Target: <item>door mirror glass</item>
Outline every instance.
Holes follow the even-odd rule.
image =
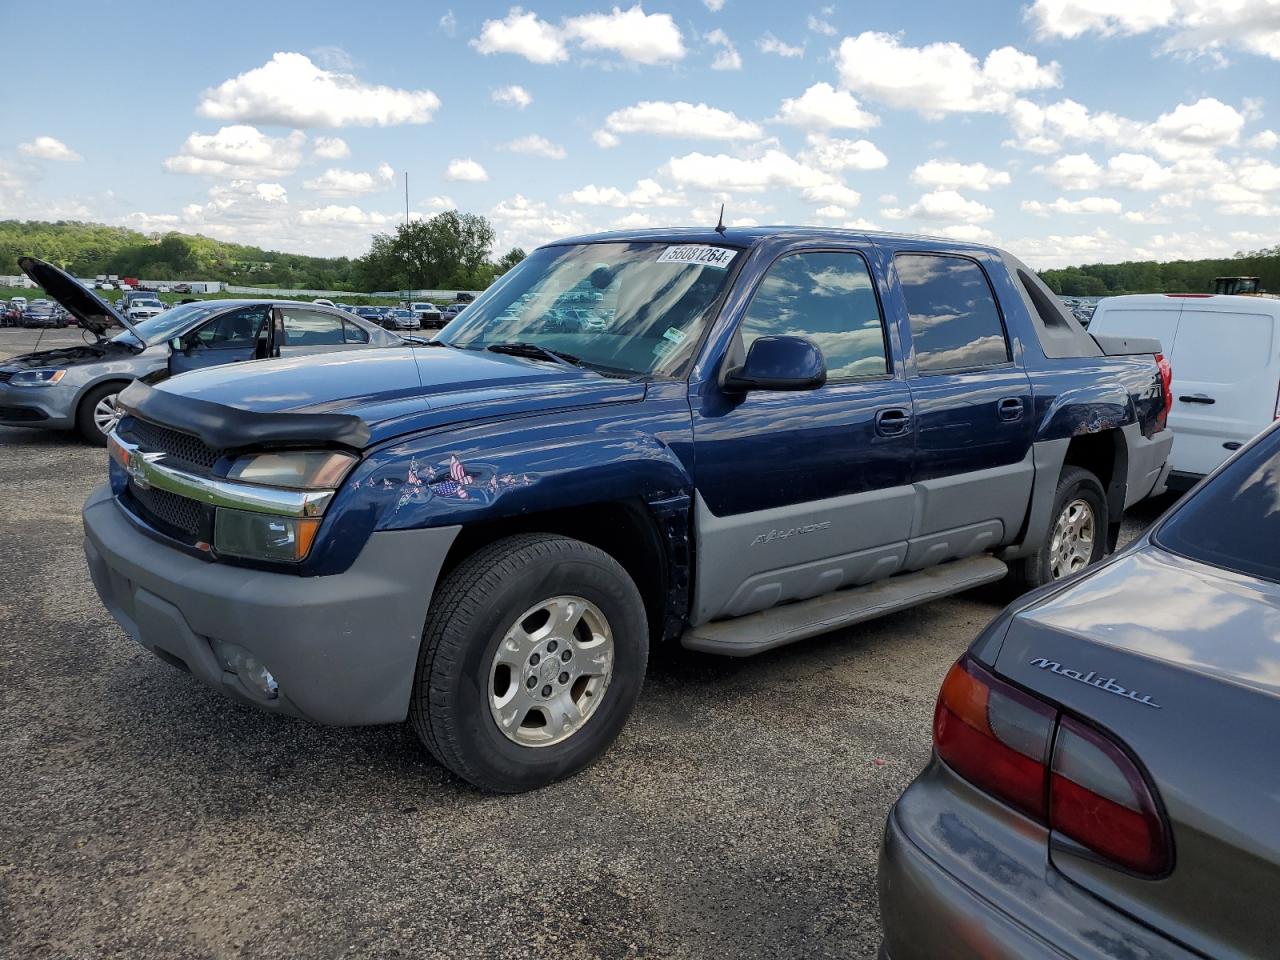
[[[827,377],[826,363],[822,352],[815,343],[804,337],[779,335],[759,337],[753,341],[742,365],[727,372],[723,381],[723,388],[731,392],[744,392],[753,390],[798,391],[815,389],[825,384]]]

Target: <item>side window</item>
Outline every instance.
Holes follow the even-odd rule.
[[[213,319],[201,326],[196,333],[194,343],[202,348],[219,349],[244,348],[254,346],[259,337],[264,333],[269,307],[252,307],[231,311]]]
[[[776,335],[806,336],[823,351],[830,380],[884,375],[888,371],[885,332],[870,273],[865,260],[857,253],[816,252],[786,255],[771,266],[754,295],[739,329],[745,352],[758,337]]]
[[[285,342],[285,346],[313,346],[342,345],[345,341],[342,321],[339,317],[318,311],[296,308],[286,305],[281,308]]]
[[[929,373],[1002,364],[1010,360],[1008,343],[993,294],[985,275],[976,262],[960,257],[930,254],[897,254],[895,262],[909,314],[918,372]]]
[[[362,327],[352,322],[344,320],[343,327],[345,334],[345,342],[351,344],[365,344],[369,343],[370,337],[368,331]]]

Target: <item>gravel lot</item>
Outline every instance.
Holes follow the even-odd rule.
[[[227,701],[133,645],[99,605],[82,561],[79,507],[104,473],[104,454],[69,435],[0,428],[0,537],[4,560],[0,598],[0,811],[0,955],[28,957],[164,956],[221,957],[871,957],[879,941],[874,864],[887,807],[927,760],[933,698],[947,668],[1000,606],[994,593],[964,595],[746,661],[725,660],[674,649],[656,651],[639,707],[616,745],[600,763],[572,780],[531,795],[497,798],[479,794],[440,769],[406,728],[328,729],[269,715]],[[38,331],[0,330],[0,358],[32,348]],[[1144,506],[1125,529],[1129,537],[1158,513]],[[45,334],[44,346],[74,342],[77,330]]]

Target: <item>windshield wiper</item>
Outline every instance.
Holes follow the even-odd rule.
[[[581,359],[571,354],[550,349],[531,342],[513,342],[488,345],[485,349],[492,352],[535,359],[550,360],[557,363],[578,367],[582,365]]]

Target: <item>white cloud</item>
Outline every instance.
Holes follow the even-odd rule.
[[[452,198],[446,195],[437,195],[429,198],[420,204],[421,208],[434,213],[449,210],[456,209],[457,205]]]
[[[1082,153],[1062,156],[1049,165],[1036,167],[1035,171],[1057,187],[1067,190],[1088,190],[1095,189],[1102,184],[1104,177],[1104,170],[1089,154]]]
[[[430,90],[407,90],[365,83],[352,74],[323,69],[301,53],[277,52],[266,64],[243,73],[205,91],[197,109],[201,115],[219,120],[269,124],[297,128],[394,125],[428,123],[440,105],[440,99]]]
[[[510,85],[494,89],[491,93],[491,98],[494,102],[514,106],[519,109],[523,109],[531,104],[533,99],[524,87],[517,85]]]
[[[713,13],[722,10],[725,4],[725,0],[702,0],[707,9]]]
[[[824,219],[836,220],[840,220],[848,216],[848,211],[844,208],[837,205],[826,205],[815,210],[815,215]]]
[[[832,129],[837,128],[864,129],[876,126],[880,122],[878,117],[864,110],[854,96],[846,91],[838,91],[828,83],[821,82],[808,87],[800,97],[784,99],[773,122],[790,124],[811,129]]]
[[[1073,200],[1059,198],[1047,204],[1039,201],[1022,201],[1021,210],[1039,216],[1048,216],[1052,213],[1072,215],[1119,215],[1122,211],[1122,203],[1112,198],[1092,196]]]
[[[682,194],[669,192],[653,179],[646,178],[638,181],[634,189],[625,192],[615,187],[598,187],[593,183],[562,196],[562,200],[588,206],[627,207],[666,207],[683,205],[686,201]]]
[[[447,36],[451,38],[456,35],[456,17],[452,9],[448,9],[439,19],[438,24],[439,29]]]
[[[810,31],[823,36],[835,36],[838,32],[835,26],[829,22],[811,14],[808,16],[807,25]],[[823,13],[828,15],[834,11],[834,8],[829,7],[824,9]]]
[[[938,228],[938,232],[943,236],[967,242],[978,243],[995,243],[998,238],[991,230],[972,224],[949,224]]]
[[[606,116],[603,132],[614,137],[613,141],[597,138],[596,142],[602,146],[616,146],[618,134],[641,134],[692,139],[709,139],[730,140],[757,139],[763,135],[762,129],[755,123],[741,119],[731,112],[708,106],[704,103],[692,104],[685,102],[645,101],[615,111]]]
[[[1121,153],[1109,159],[1105,181],[1110,184],[1140,191],[1148,191],[1164,189],[1174,183],[1178,176],[1176,170],[1164,167],[1152,157],[1143,154]]]
[[[303,188],[330,197],[352,197],[364,195],[385,189],[394,180],[395,172],[388,164],[382,163],[374,174],[362,171],[355,171],[333,168],[325,170],[320,176],[303,182]]]
[[[791,45],[784,42],[770,32],[766,32],[758,42],[758,48],[763,52],[777,55],[788,58],[798,58],[803,57],[805,50],[803,45]]]
[[[479,162],[469,159],[454,159],[449,162],[445,174],[445,179],[452,181],[475,182],[483,182],[489,179],[487,172]]]
[[[81,155],[61,141],[51,136],[43,135],[35,137],[33,141],[19,144],[17,149],[20,154],[38,159],[57,161],[79,161],[83,159]]]
[[[495,225],[498,235],[497,249],[508,249],[514,246],[529,248],[551,240],[591,231],[593,225],[578,212],[551,208],[546,202],[531,200],[519,193],[496,204],[489,212],[489,218]]]
[[[301,163],[305,135],[297,130],[282,138],[269,137],[254,127],[245,125],[224,126],[212,135],[192,133],[181,146],[177,155],[166,158],[163,162],[166,169],[172,172],[236,179],[246,179],[284,176],[293,172]]]
[[[565,148],[540,135],[531,134],[506,143],[503,149],[513,152],[540,156],[552,159],[564,159],[567,155]]]
[[[933,188],[970,189],[985,192],[996,186],[1010,185],[1011,177],[1009,173],[994,169],[981,162],[967,164],[955,162],[932,159],[915,167],[911,174],[912,181],[923,186]]]
[[[995,216],[995,211],[977,201],[965,198],[955,190],[938,189],[924,195],[915,203],[906,208],[889,208],[882,211],[885,216],[892,220],[915,219],[934,222],[960,221],[974,223],[989,221]]]
[[[316,157],[326,159],[343,159],[350,156],[350,148],[346,141],[339,137],[330,137],[320,136],[314,138],[312,142],[313,153]]]
[[[650,215],[637,212],[631,212],[610,222],[611,228],[621,230],[650,228],[659,225]]]
[[[814,187],[834,182],[828,174],[799,162],[780,150],[770,149],[757,158],[744,159],[721,154],[712,156],[696,152],[673,158],[664,167],[671,178],[683,186],[706,190],[758,192],[773,187]]]
[[[899,108],[912,109],[931,119],[955,112],[1001,112],[1011,107],[1019,92],[1060,86],[1060,69],[1056,63],[1042,64],[1033,56],[1007,46],[991,51],[982,63],[955,42],[939,42],[920,47],[905,47],[897,36],[869,31],[854,37],[846,37],[840,44],[837,62],[842,87]]]
[[[610,149],[619,145],[621,139],[613,134],[605,130],[598,130],[592,133],[592,140],[600,147],[604,149]]]
[[[1238,183],[1245,189],[1262,193],[1280,193],[1280,165],[1259,161],[1246,161],[1237,168]]]
[[[1179,104],[1152,122],[1137,121],[1108,112],[1094,113],[1078,102],[1065,99],[1043,108],[1026,100],[1015,103],[1008,114],[1017,139],[1014,145],[1040,153],[1052,153],[1068,142],[1094,142],[1135,150],[1151,150],[1167,160],[1206,154],[1237,143],[1245,118],[1234,108],[1214,98],[1206,97],[1189,104]]]
[[[802,190],[802,195],[804,199],[812,203],[819,203],[833,205],[842,205],[846,207],[856,207],[861,201],[861,194],[857,191],[840,182],[829,182],[807,187]]]
[[[711,68],[715,70],[732,71],[742,69],[742,59],[737,49],[724,30],[717,28],[705,35],[705,40],[709,43],[720,48],[712,61]]]
[[[1248,142],[1249,147],[1256,150],[1272,150],[1280,145],[1280,135],[1273,130],[1269,129],[1265,129],[1253,136]]]
[[[682,36],[671,15],[664,13],[646,14],[639,3],[625,11],[615,6],[609,14],[597,13],[571,18],[564,22],[563,30],[566,35],[577,40],[584,49],[611,51],[633,62],[650,65],[681,60],[685,55]]]
[[[481,54],[510,53],[521,56],[533,63],[546,64],[560,62],[568,59],[568,52],[560,33],[555,26],[538,18],[535,13],[523,11],[521,7],[513,7],[504,20],[486,20],[482,26],[480,36],[471,43]]]
[[[1159,30],[1167,34],[1163,45],[1165,50],[1218,54],[1222,48],[1234,48],[1280,60],[1280,13],[1272,0],[1135,0],[1119,5],[1101,0],[1036,0],[1026,13],[1041,37],[1075,38],[1090,32],[1105,35],[1146,33]]]
[[[333,224],[352,225],[370,228],[381,228],[399,221],[398,216],[367,211],[355,205],[329,205],[324,207],[304,209],[300,211],[298,217],[300,222],[306,225]]]
[[[808,149],[798,155],[801,161],[830,172],[853,170],[865,171],[885,168],[889,164],[886,155],[869,141],[864,139],[853,140],[829,138],[821,134],[810,134],[807,138]]]

